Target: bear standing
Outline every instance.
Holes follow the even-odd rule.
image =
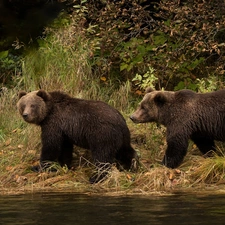
[[[103,162],[105,165],[112,164],[115,160],[120,163],[126,169],[130,169],[132,166],[133,159],[136,159],[136,151],[131,147],[130,140],[130,133],[125,120],[121,114],[117,110],[105,103],[100,101],[96,101],[73,98],[62,92],[57,91],[51,92],[47,92],[42,90],[27,93],[22,90],[19,94],[19,100],[17,104],[17,107],[21,115],[26,122],[35,124],[41,126],[41,131],[42,147],[40,159],[40,166],[38,170],[44,169],[49,161],[56,161],[63,165],[71,166],[72,159],[73,145],[74,145],[91,150],[94,163],[101,168]],[[93,183],[97,182],[103,178],[106,173],[103,173],[100,177],[96,173],[90,178],[90,182]]]
[[[146,92],[146,93],[138,108],[130,117],[133,122],[138,123],[156,122],[163,125],[167,128],[167,133],[166,137],[167,141],[167,147],[163,161],[164,165],[170,168],[176,168],[182,163],[183,159],[187,152],[188,144],[188,140],[191,139],[203,154],[205,154],[212,150],[216,150],[214,140],[225,141],[225,90],[221,90],[209,93],[202,94],[196,93],[190,90],[170,91],[155,91],[149,87]]]

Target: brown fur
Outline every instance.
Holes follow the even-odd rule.
[[[136,123],[140,123],[155,122],[166,126],[167,130],[167,149],[163,160],[163,164],[171,168],[177,167],[182,163],[183,159],[187,152],[188,140],[191,139],[197,146],[202,153],[205,154],[212,150],[216,150],[214,140],[225,141],[225,90],[222,90],[209,93],[201,94],[188,90],[183,90],[174,92],[170,91],[156,91],[149,89],[135,112],[129,117]]]
[[[62,165],[66,164],[69,168],[71,166],[73,146],[74,145],[91,150],[93,160],[96,165],[100,165],[101,163],[112,164],[115,160],[123,165],[126,170],[131,168],[133,158],[136,158],[136,153],[130,144],[130,132],[122,115],[115,109],[103,102],[99,101],[95,101],[73,98],[66,94],[58,91],[48,92],[41,90],[29,93],[21,92],[19,95],[20,98],[17,104],[18,110],[26,122],[32,123],[41,126],[42,134],[42,147],[40,163],[43,168],[47,161],[57,161]],[[99,180],[95,176],[89,181],[96,182]]]

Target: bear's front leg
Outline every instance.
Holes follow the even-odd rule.
[[[169,168],[177,168],[182,162],[187,152],[188,144],[188,139],[177,136],[166,139],[168,140],[167,141],[167,148],[162,162],[163,164],[164,165]]]
[[[52,165],[53,162],[59,162],[59,159],[62,151],[63,143],[63,137],[59,130],[55,129],[54,132],[50,132],[48,128],[48,130],[44,129],[42,129],[42,133],[41,137],[42,141],[42,147],[40,159],[40,164],[39,166],[35,166],[31,169],[34,171],[42,171],[48,168]]]

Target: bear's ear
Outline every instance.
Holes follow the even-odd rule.
[[[145,91],[145,93],[149,93],[155,91],[152,87],[148,87]]]
[[[28,93],[24,91],[20,91],[18,94],[18,97],[19,99]]]
[[[155,95],[154,100],[157,105],[161,105],[164,104],[167,100],[167,95],[166,97],[165,93],[161,92],[159,92]]]
[[[45,101],[46,101],[50,100],[50,96],[47,92],[43,90],[39,90],[36,95],[40,97]]]

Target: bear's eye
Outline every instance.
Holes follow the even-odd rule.
[[[33,103],[30,107],[33,109],[36,107]]]
[[[25,104],[22,104],[21,107],[22,112],[25,108]]]

